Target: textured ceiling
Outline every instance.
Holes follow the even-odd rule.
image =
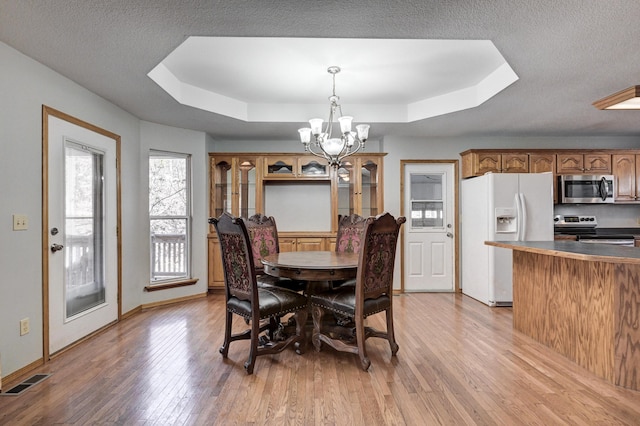
[[[593,101],[640,82],[640,57],[637,46],[640,35],[640,2],[629,0],[537,0],[383,1],[354,0],[349,2],[305,0],[279,1],[192,1],[125,0],[23,1],[0,0],[0,40],[119,106],[143,120],[207,132],[214,137],[226,139],[296,139],[298,123],[250,123],[179,104],[146,75],[189,36],[361,38],[473,40],[491,40],[520,79],[478,107],[404,124],[377,123],[370,133],[372,139],[391,134],[416,137],[479,136],[640,135],[640,111],[599,111],[591,105]]]

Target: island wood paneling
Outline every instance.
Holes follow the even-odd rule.
[[[557,351],[593,373],[617,385],[636,390],[640,390],[640,273],[640,265],[631,263],[616,263],[594,260],[581,260],[559,256],[514,250],[513,257],[513,313],[514,328]]]
[[[618,285],[615,300],[615,311],[619,313],[615,333],[615,383],[623,387],[640,390],[640,267],[633,268],[623,264],[615,266],[615,281]]]

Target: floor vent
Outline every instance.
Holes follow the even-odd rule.
[[[28,389],[32,386],[42,381],[50,376],[50,374],[36,374],[5,392],[0,393],[0,396],[15,396],[20,394]]]

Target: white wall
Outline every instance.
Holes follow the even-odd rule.
[[[122,312],[126,313],[144,304],[204,292],[206,285],[206,147],[211,138],[201,133],[140,122],[137,118],[3,43],[0,43],[0,244],[0,273],[0,359],[2,363],[2,375],[6,376],[39,360],[43,357],[42,278],[42,172],[42,104],[46,105],[121,136],[122,254]],[[193,153],[194,193],[194,273],[201,281],[195,286],[146,294],[143,289],[149,282],[148,258],[147,153],[149,148],[168,149]],[[25,231],[12,231],[12,216],[16,213],[28,215],[29,229]],[[19,336],[19,320],[29,317],[32,331],[24,336]]]
[[[191,154],[193,219],[192,226],[192,276],[199,279],[196,285],[143,293],[142,300],[143,305],[159,301],[205,293],[207,289],[207,240],[208,224],[207,220],[208,204],[208,157],[206,147],[206,135],[201,132],[175,128],[143,121],[140,125],[141,142],[140,147],[140,186],[145,189],[141,195],[139,208],[145,215],[143,230],[146,236],[149,235],[148,206],[148,158],[150,150],[159,150],[187,154]],[[147,265],[143,279],[146,286],[150,281],[150,271]],[[146,237],[144,243],[143,253],[149,253],[150,240]]]

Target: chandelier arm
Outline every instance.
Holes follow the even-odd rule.
[[[314,151],[313,146],[314,144],[309,144],[305,146],[305,150],[315,156],[326,159],[326,160],[330,161],[330,159],[324,151],[320,145],[321,152]]]

